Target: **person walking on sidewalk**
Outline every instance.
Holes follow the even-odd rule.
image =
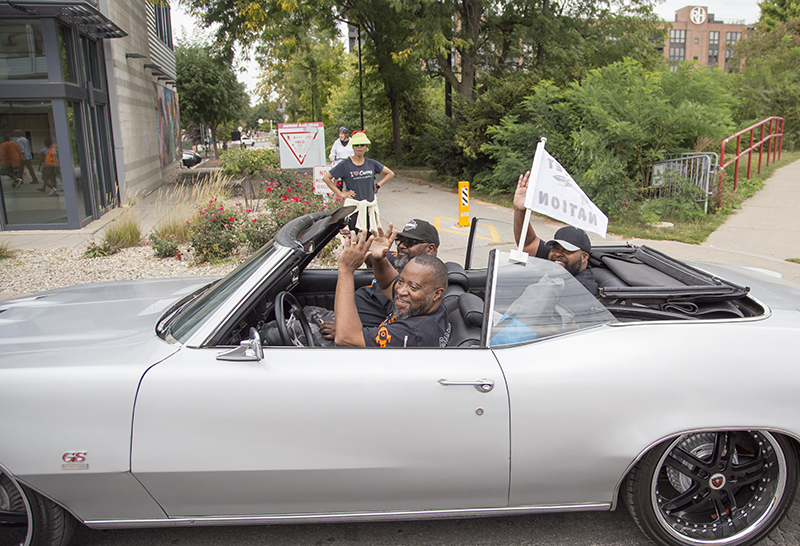
[[[394,177],[394,172],[377,161],[366,157],[367,146],[371,143],[363,131],[356,131],[350,140],[355,155],[344,160],[324,174],[323,180],[335,195],[344,200],[344,206],[356,205],[358,213],[350,218],[349,227],[358,231],[377,229],[381,225],[376,195],[379,189]],[[339,189],[334,182],[334,178],[340,178],[343,182],[343,188]],[[384,175],[380,180],[376,182],[376,175]]]
[[[16,188],[20,186],[22,182],[20,170],[20,166],[22,163],[22,153],[17,143],[11,139],[10,134],[4,134],[3,141],[0,145],[0,169],[2,173],[8,176],[12,179],[12,187]]]
[[[332,168],[344,160],[354,155],[354,151],[350,141],[351,132],[349,128],[341,125],[338,130],[338,138],[332,146],[329,158],[332,164]]]
[[[24,178],[25,167],[27,169],[32,179],[30,184],[38,184],[39,182],[34,170],[33,163],[32,147],[30,141],[26,138],[21,130],[17,129],[15,132],[16,140],[22,154],[22,160],[19,172],[20,178]]]

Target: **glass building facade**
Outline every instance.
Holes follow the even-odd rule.
[[[0,228],[5,230],[48,229],[77,229],[92,221],[119,203],[119,189],[110,121],[109,96],[102,41],[125,36],[124,32],[99,12],[93,3],[85,0],[74,2],[0,2],[0,146]]]

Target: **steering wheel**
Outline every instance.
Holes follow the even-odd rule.
[[[308,346],[315,346],[309,322],[297,300],[289,291],[282,291],[277,296],[275,302],[275,312],[277,327],[282,343],[287,346],[303,346],[297,338],[291,326],[292,319],[298,321],[306,338]],[[286,313],[287,304],[289,309],[288,316]]]

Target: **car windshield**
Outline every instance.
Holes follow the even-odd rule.
[[[563,267],[553,262],[529,256],[526,265],[510,261],[508,252],[497,252],[495,259],[497,264],[490,343],[493,347],[544,339],[567,332],[583,329],[616,321],[613,315],[594,297]]]
[[[268,244],[251,256],[248,260],[233,271],[227,276],[215,284],[213,288],[198,298],[177,317],[170,329],[171,336],[183,344],[197,329],[222,303],[251,277],[255,271],[269,259],[277,250],[275,244]]]

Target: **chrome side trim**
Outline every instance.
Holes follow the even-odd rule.
[[[297,514],[266,516],[246,516],[186,517],[163,519],[123,520],[89,520],[82,523],[95,529],[144,528],[167,527],[282,524],[353,522],[374,522],[404,520],[428,520],[491,517],[558,512],[599,511],[607,511],[611,509],[611,503],[588,503],[584,504],[532,506],[476,509],[438,510],[384,512],[369,512],[326,514]]]

